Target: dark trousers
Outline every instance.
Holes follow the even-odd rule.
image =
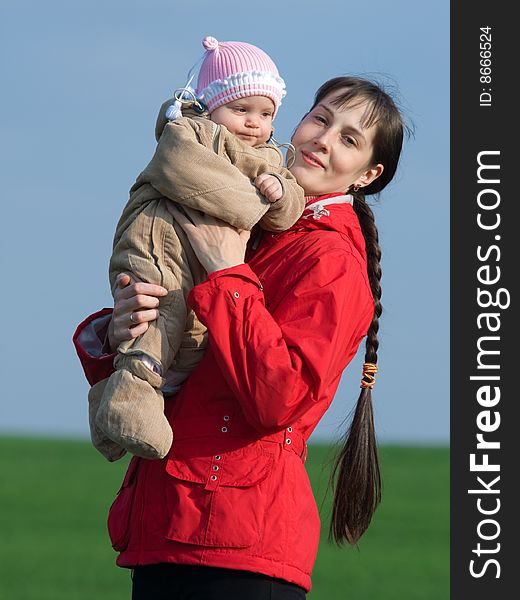
[[[202,566],[193,566],[162,563],[154,565],[136,567],[133,571],[132,578],[132,600],[270,600],[305,600],[306,594],[303,588],[285,581],[260,574],[246,571]]]

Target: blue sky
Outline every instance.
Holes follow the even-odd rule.
[[[4,334],[1,352],[0,433],[26,433],[43,435],[88,436],[86,395],[88,390],[71,343],[72,332],[85,315],[112,302],[106,273],[114,228],[133,181],[154,153],[154,124],[158,107],[184,81],[189,67],[202,55],[201,39],[206,35],[256,44],[272,56],[287,84],[287,94],[275,123],[277,140],[288,141],[295,125],[310,105],[314,91],[325,79],[344,74],[375,76],[397,89],[404,113],[415,124],[415,137],[406,143],[399,174],[374,207],[383,251],[383,314],[380,324],[380,373],[374,394],[378,437],[383,442],[448,443],[449,434],[449,2],[419,3],[407,0],[361,2],[288,0],[276,3],[199,0],[198,4],[152,0],[30,1],[0,2],[0,30],[2,93],[0,97],[0,170],[3,195],[3,232],[0,238],[3,282],[1,298]],[[334,439],[357,397],[362,356],[360,352],[343,377],[334,403],[312,437]]]

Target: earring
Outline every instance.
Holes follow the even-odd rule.
[[[354,192],[358,192],[360,188],[360,185],[358,184],[354,184],[353,186],[353,190]]]

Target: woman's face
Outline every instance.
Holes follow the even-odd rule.
[[[366,103],[350,108],[339,108],[332,103],[339,92],[334,92],[327,96],[305,116],[292,137],[292,143],[295,148],[295,160],[290,170],[307,195],[322,195],[339,192],[346,192],[354,183],[364,188],[383,172],[383,164],[372,165],[372,145],[376,125],[366,128],[361,125],[366,108]]]

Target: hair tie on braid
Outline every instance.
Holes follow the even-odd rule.
[[[372,389],[375,383],[375,375],[378,371],[378,368],[376,364],[368,362],[366,362],[363,366],[362,376],[360,388],[368,388]]]

